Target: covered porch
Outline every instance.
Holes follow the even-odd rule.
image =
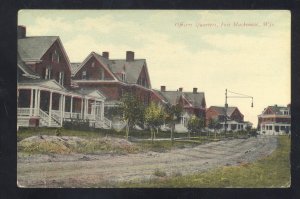
[[[104,103],[105,97],[97,91],[88,91],[80,92],[68,91],[54,80],[30,80],[32,81],[18,83],[17,97],[18,107],[17,113],[18,115],[17,126],[29,126],[35,127],[39,126],[56,127],[62,127],[64,121],[72,119],[88,119],[92,127],[101,128],[107,123],[104,117]]]

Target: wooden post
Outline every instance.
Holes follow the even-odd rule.
[[[49,109],[49,124],[48,124],[50,128],[51,124],[51,120],[52,110],[52,91],[50,92],[50,96]]]
[[[33,107],[33,89],[31,89],[30,103],[30,113],[29,113],[31,117],[33,115],[32,111]]]
[[[70,109],[70,117],[72,118],[73,104],[73,96],[71,96]]]

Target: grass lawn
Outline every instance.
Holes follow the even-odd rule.
[[[210,170],[210,171],[193,175],[172,177],[162,175],[150,181],[140,183],[126,183],[116,186],[119,187],[173,187],[177,188],[184,187],[209,187],[213,188],[236,187],[258,188],[269,187],[290,187],[290,138],[287,136],[279,136],[278,138],[279,144],[277,149],[269,156],[254,163],[235,166],[226,166],[221,168]]]

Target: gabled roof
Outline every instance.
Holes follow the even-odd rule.
[[[138,81],[141,72],[144,66],[146,71],[149,82],[151,84],[146,64],[146,60],[144,59],[136,59],[132,61],[126,61],[126,59],[108,59],[98,54],[98,53],[93,52],[89,54],[89,56],[81,63],[73,63],[71,64],[71,68],[72,76],[75,76],[78,71],[82,68],[89,59],[93,56],[97,59],[110,74],[117,80],[122,81],[120,74],[125,74],[126,78],[125,83],[132,84],[136,84]],[[148,86],[151,87],[151,85]]]
[[[27,76],[25,77],[36,79],[41,77],[37,74],[28,66],[21,60],[19,53],[17,53],[17,64],[18,68],[24,72],[23,76]]]
[[[156,91],[156,93],[157,93],[165,99],[165,101],[169,102],[171,105],[175,105],[177,104],[180,97],[182,97],[186,100],[187,100],[189,104],[190,104],[194,107],[198,108],[202,107],[202,103],[204,99],[205,101],[204,92],[199,92],[195,93],[191,92],[170,91]]]
[[[39,62],[43,56],[56,41],[58,41],[58,43],[61,49],[63,55],[66,60],[69,70],[71,70],[70,62],[66,52],[60,39],[59,36],[36,36],[34,37],[27,37],[19,39],[18,40],[18,52],[22,61],[27,62]]]
[[[53,79],[48,80],[40,79],[29,79],[27,80],[23,80],[19,82],[18,83],[18,87],[25,87],[23,86],[31,87],[36,86],[51,89],[55,90],[60,91],[66,92],[67,90],[57,82]]]
[[[70,63],[71,69],[71,75],[74,76],[79,67],[80,67],[81,63]]]
[[[103,98],[105,100],[106,97],[98,90],[92,89],[80,89],[75,91],[78,93],[84,95],[91,96],[89,97]]]
[[[269,109],[270,110],[274,113],[273,114],[277,115],[281,115],[283,114],[282,111],[288,111],[289,109],[289,107],[281,106],[273,105],[275,106],[268,106],[263,112],[264,115],[265,111]]]
[[[213,109],[214,110],[220,115],[225,115],[225,107],[217,106],[212,106],[210,107],[209,108],[209,109]],[[230,117],[235,110],[239,108],[235,107],[228,107],[227,110],[227,116],[228,116]]]
[[[202,107],[202,103],[204,99],[205,100],[204,94],[204,92],[199,92],[195,93],[191,92],[183,92],[184,95],[187,100],[195,107]],[[204,100],[204,104],[205,102]]]
[[[22,60],[25,61],[39,61],[42,57],[52,45],[59,37],[57,36],[39,36],[35,37],[27,37],[20,39],[18,39],[18,51]]]
[[[75,65],[71,66],[74,67],[72,74],[72,76],[75,76],[80,69],[92,58],[90,57],[95,57],[101,64],[108,73],[115,79],[116,79],[115,75],[113,74],[108,66],[109,61],[105,58],[98,54],[94,52],[91,52],[83,62],[78,65],[73,64]]]
[[[110,60],[110,62],[109,67],[114,74],[120,73],[124,73],[126,76],[126,83],[133,84],[137,83],[139,76],[146,62],[146,60],[144,59],[136,59],[133,61],[128,62],[125,60]]]

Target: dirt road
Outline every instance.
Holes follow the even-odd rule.
[[[140,181],[145,181],[157,177],[154,175],[155,169],[164,172],[167,176],[191,174],[226,165],[234,165],[252,162],[266,156],[274,151],[277,146],[277,138],[270,136],[261,136],[261,137],[245,139],[239,139],[209,143],[192,148],[177,149],[162,153],[151,152],[135,154],[112,156],[114,155],[85,155],[81,154],[63,155],[54,155],[50,156],[44,155],[36,155],[25,158],[18,158],[17,173],[18,185],[26,187],[111,187],[117,182]]]

